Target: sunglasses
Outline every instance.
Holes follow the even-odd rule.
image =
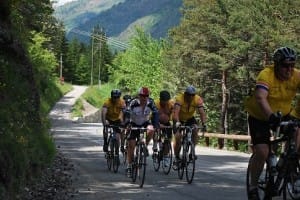
[[[149,97],[149,95],[141,95],[141,94],[138,96],[146,98],[147,97]]]
[[[284,68],[291,68],[289,67],[294,68],[295,67],[295,63],[282,63],[281,67]]]

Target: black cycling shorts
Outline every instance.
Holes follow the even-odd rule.
[[[259,120],[251,116],[248,117],[248,122],[250,134],[252,142],[253,145],[260,144],[270,144],[270,135],[271,137],[270,130],[270,125],[268,121],[265,121]]]
[[[248,122],[250,134],[252,142],[253,145],[260,144],[270,144],[270,138],[271,134],[270,129],[270,125],[268,121],[265,121],[259,120],[251,116],[248,117]],[[287,115],[282,118],[282,122],[283,121],[294,119],[289,115]]]
[[[128,136],[127,135],[127,140],[136,140],[139,136],[140,131],[138,130],[131,130]],[[138,125],[134,123],[131,123],[131,125],[132,127],[145,128],[149,125],[151,125],[150,121],[147,121],[141,125]]]
[[[172,133],[173,129],[171,128],[167,128],[165,129],[163,128],[161,129],[163,132],[164,133],[167,135],[168,139],[171,139],[172,137]],[[165,123],[164,123],[161,125],[167,126],[171,126],[171,123],[169,122]]]

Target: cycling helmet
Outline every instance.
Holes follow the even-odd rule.
[[[126,105],[128,105],[132,98],[130,95],[124,95],[123,98],[124,102],[125,100]]]
[[[125,95],[124,94],[123,99],[125,102],[130,101],[132,97],[129,95]]]
[[[296,61],[297,54],[296,53],[294,50],[288,47],[281,47],[277,49],[276,49],[273,56],[273,60],[275,64],[275,65],[280,64],[284,61]]]
[[[187,94],[191,95],[195,95],[196,94],[196,90],[194,86],[191,85],[187,87],[184,93]]]
[[[150,90],[146,87],[141,87],[139,90],[138,94],[141,95],[145,96],[149,96],[150,94]]]
[[[164,90],[160,92],[160,100],[163,101],[167,101],[171,99],[170,93],[168,91]]]
[[[119,98],[121,95],[121,91],[118,89],[113,89],[111,92],[111,98]]]

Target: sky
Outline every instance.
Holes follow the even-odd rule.
[[[54,6],[59,6],[64,4],[68,2],[74,1],[76,0],[50,0],[53,1],[58,2],[54,4],[56,5]]]

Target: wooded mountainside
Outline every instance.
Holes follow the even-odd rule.
[[[105,1],[99,1],[98,2],[92,0],[84,1],[81,0],[68,3],[62,6],[56,8],[55,15],[59,18],[63,20],[67,27],[68,34],[66,38],[70,39],[74,37],[78,37],[80,41],[88,41],[87,37],[81,35],[77,35],[72,32],[72,29],[75,29],[90,32],[97,25],[102,26],[108,37],[115,37],[126,42],[134,31],[135,25],[141,26],[153,37],[158,39],[166,37],[169,29],[179,24],[180,16],[180,8],[182,5],[182,0],[126,0],[122,2],[116,0],[107,2]],[[94,5],[93,9],[86,5]]]

